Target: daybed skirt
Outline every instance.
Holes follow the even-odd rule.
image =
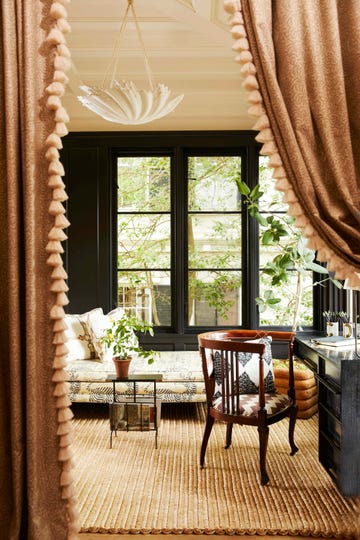
[[[205,402],[206,400],[204,383],[198,383],[190,382],[178,382],[170,383],[158,382],[156,386],[157,396],[164,402]],[[69,383],[69,397],[72,402],[93,403],[109,403],[113,401],[113,386],[111,382],[85,382],[73,381]],[[116,383],[117,394],[117,398],[120,402],[124,398],[130,398],[133,394],[133,383]],[[147,396],[153,393],[153,383],[137,383],[137,397],[139,398]]]
[[[130,367],[130,374],[137,374],[160,373],[163,378],[162,382],[157,382],[157,395],[164,402],[206,402],[205,387],[199,351],[161,351],[154,363],[149,365],[146,360],[139,358],[134,358]],[[66,369],[68,375],[69,397],[72,402],[103,402],[107,403],[113,401],[113,384],[110,378],[115,376],[114,364],[110,362],[101,362],[98,358],[89,360],[74,360],[69,362]],[[119,401],[121,396],[128,397],[133,396],[133,383],[122,383],[116,383],[116,391]],[[140,382],[136,383],[138,397],[147,396],[153,394],[153,382]]]

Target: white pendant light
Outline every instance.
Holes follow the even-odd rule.
[[[147,123],[160,118],[172,112],[185,96],[181,95],[173,96],[171,90],[163,83],[154,84],[149,62],[134,8],[134,0],[129,0],[121,25],[119,35],[115,44],[113,56],[101,87],[83,85],[79,86],[85,95],[77,96],[80,102],[86,107],[106,120],[115,123],[134,125]],[[149,89],[138,89],[133,81],[116,80],[116,76],[120,57],[120,42],[126,26],[130,10],[131,10],[135,23],[137,34],[142,48]]]

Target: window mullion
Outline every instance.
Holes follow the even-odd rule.
[[[259,324],[259,315],[257,306],[254,299],[259,296],[259,229],[257,221],[250,216],[245,205],[242,205],[243,217],[242,223],[243,223],[242,237],[243,241],[242,257],[243,273],[243,301],[242,305],[243,313],[243,326],[247,328],[258,328]],[[246,157],[243,161],[243,165],[242,176],[251,189],[257,184],[258,180],[259,169],[258,152],[256,148],[251,147],[247,149]]]
[[[185,255],[186,251],[185,241],[186,237],[186,218],[184,209],[186,208],[186,191],[187,177],[185,160],[183,150],[177,146],[174,152],[174,156],[171,171],[172,201],[172,222],[173,230],[172,239],[173,243],[172,272],[172,301],[173,309],[172,316],[174,332],[181,335],[184,334],[184,326],[186,307],[184,304],[185,292],[185,281],[187,262]]]

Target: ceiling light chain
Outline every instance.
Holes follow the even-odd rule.
[[[117,38],[115,42],[112,54],[112,58],[110,62],[106,71],[102,86],[104,87],[109,80],[110,87],[115,79],[116,74],[120,58],[120,46],[125,30],[127,24],[129,11],[132,4],[132,0],[128,0],[128,2],[124,16],[122,20],[119,33]],[[108,76],[113,66],[112,72],[110,77]]]

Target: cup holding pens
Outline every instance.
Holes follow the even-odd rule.
[[[326,333],[328,337],[334,336],[338,336],[339,334],[339,323],[337,322],[327,321],[326,324]]]
[[[344,322],[343,325],[343,337],[346,339],[352,338],[353,336],[353,332],[354,324],[350,322]]]

